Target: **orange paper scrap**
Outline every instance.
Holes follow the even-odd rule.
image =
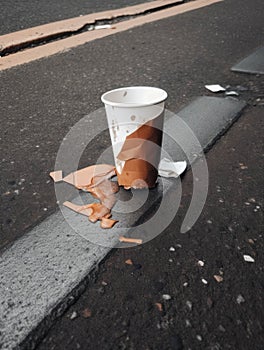
[[[129,243],[142,244],[142,239],[131,238],[123,237],[125,236],[120,236],[119,239],[120,242]]]
[[[101,221],[101,228],[111,228],[119,221],[111,219],[111,210],[116,202],[115,194],[119,188],[117,184],[109,180],[113,176],[117,174],[114,166],[106,164],[98,164],[100,165],[95,165],[78,170],[62,178],[62,171],[58,171],[50,173],[55,182],[62,180],[80,189],[90,192],[94,198],[98,199],[99,202],[81,206],[67,201],[62,204],[72,210],[88,217],[91,222]]]
[[[53,182],[58,182],[63,180],[63,178],[62,171],[60,170],[58,171],[50,172],[49,176],[50,174],[50,177],[55,181]]]

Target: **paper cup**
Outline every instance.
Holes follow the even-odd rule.
[[[105,106],[109,129],[113,150],[119,185],[129,188],[139,188],[154,187],[157,179],[162,139],[163,122],[165,101],[167,97],[167,93],[163,90],[155,87],[137,86],[112,90],[103,94],[101,98]]]

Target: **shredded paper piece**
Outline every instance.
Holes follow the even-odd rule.
[[[256,261],[249,255],[243,255],[244,260],[247,262],[253,263]]]
[[[187,165],[186,161],[184,161],[174,162],[166,158],[163,158],[160,162],[158,172],[159,176],[164,177],[168,177],[166,178],[172,177],[176,178],[182,174],[186,169]]]
[[[225,88],[218,84],[215,84],[211,85],[205,85],[205,88],[212,92],[217,93],[217,92],[221,92],[226,90]]]

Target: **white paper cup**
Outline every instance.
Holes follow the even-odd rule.
[[[160,152],[162,140],[163,118],[165,101],[167,97],[167,93],[163,90],[155,87],[139,86],[133,86],[112,90],[103,94],[101,99],[105,106],[109,129],[117,172],[119,185],[123,185],[126,188],[131,188],[154,187],[157,179],[157,170],[160,159]]]

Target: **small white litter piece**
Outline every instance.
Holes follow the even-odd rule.
[[[164,294],[163,293],[162,298],[167,301],[171,299],[171,296],[168,294]]]
[[[225,94],[227,96],[240,96],[238,95],[240,94],[235,91],[226,91]]]
[[[188,300],[187,299],[186,304],[187,307],[191,312],[192,308],[192,302]]]
[[[174,247],[170,247],[169,250],[170,252],[174,252],[175,250],[175,248]]]
[[[77,318],[78,315],[76,311],[72,311],[74,312],[70,315],[70,319],[72,320],[76,318]]]
[[[107,25],[98,25],[94,26],[95,31],[96,30],[101,29],[110,29],[113,27],[109,24]]]
[[[203,267],[205,263],[203,262],[205,261],[199,260],[198,260],[197,264],[202,267]]]
[[[196,337],[198,341],[202,341],[202,339],[201,335],[196,335]]]
[[[239,294],[236,300],[238,304],[244,303],[245,301],[244,297],[240,294]]]
[[[212,92],[214,92],[214,93],[226,91],[226,89],[225,88],[218,84],[215,84],[211,85],[205,85],[205,88]]]
[[[256,261],[249,255],[243,255],[244,260],[247,262],[253,263]]]
[[[208,281],[203,278],[202,279],[202,283],[207,285],[208,283]]]
[[[158,171],[159,176],[164,177],[168,177],[166,178],[172,177],[176,178],[182,174],[186,169],[187,165],[186,161],[184,161],[174,162],[166,158],[163,158],[160,162],[159,166]]]

